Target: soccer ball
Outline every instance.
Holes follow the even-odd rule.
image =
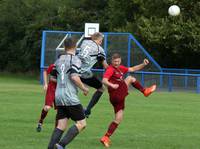
[[[178,16],[180,14],[180,10],[179,6],[175,5],[173,5],[169,7],[168,11],[169,15],[174,16]]]

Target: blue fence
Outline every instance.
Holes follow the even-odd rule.
[[[183,91],[200,93],[200,74],[192,74],[176,73],[158,72],[152,72],[138,71],[131,74],[129,74],[137,78],[137,80],[139,80],[143,86],[149,86],[153,84],[156,84],[159,91],[167,91],[171,92],[176,91]],[[93,69],[93,72],[103,73],[104,71],[104,69]]]
[[[145,86],[147,86],[156,83],[158,86],[158,90],[166,90],[170,92],[175,91],[192,91],[200,94],[200,70],[192,69],[180,69],[166,68],[162,68],[136,39],[132,34],[128,33],[119,33],[105,32],[104,37],[103,47],[107,56],[108,63],[113,52],[118,52],[122,55],[123,65],[130,66],[136,65],[142,62],[143,58],[148,58],[151,62],[149,66],[142,71],[135,72],[133,75]],[[41,61],[40,65],[41,71],[41,82],[43,82],[43,70],[50,64],[54,63],[55,60],[60,51],[55,49],[60,43],[66,35],[71,36],[75,38],[80,39],[84,32],[78,32],[56,31],[43,31],[42,41],[41,54]],[[103,72],[103,69],[94,68],[93,71],[96,72]]]

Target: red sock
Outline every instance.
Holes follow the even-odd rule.
[[[45,111],[43,108],[41,114],[40,118],[39,123],[43,123],[43,121],[47,115],[48,111]]]
[[[114,122],[112,122],[109,126],[109,127],[105,135],[105,136],[110,137],[114,132],[117,128],[118,126],[118,124]]]
[[[137,89],[143,93],[145,89],[140,83],[140,82],[136,80],[136,81],[132,83],[132,86]]]

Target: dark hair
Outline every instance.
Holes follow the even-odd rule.
[[[119,53],[115,53],[112,55],[112,59],[122,58],[121,57],[121,55]]]
[[[76,47],[76,43],[75,39],[71,38],[66,38],[64,42],[64,45],[65,49],[69,49],[74,48]]]
[[[91,34],[91,39],[93,40],[97,40],[101,38],[102,38],[103,40],[104,36],[103,34],[99,32],[95,32],[92,36]]]

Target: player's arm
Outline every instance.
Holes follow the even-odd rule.
[[[100,61],[101,62],[105,70],[106,68],[107,70],[108,65],[109,66],[106,60],[106,55],[104,50],[100,45],[99,47],[100,53],[98,53],[98,59],[97,57],[98,61]]]
[[[48,85],[48,77],[47,70],[44,70],[43,73],[43,87],[46,92]]]
[[[118,84],[114,84],[110,82],[109,82],[108,78],[103,78],[102,83],[107,86],[112,88],[116,89],[120,86]]]
[[[114,84],[110,82],[109,81],[109,80],[112,76],[114,72],[115,71],[111,68],[113,67],[108,67],[105,72],[103,76],[102,83],[106,86],[116,89],[120,86],[118,84]]]
[[[108,65],[106,60],[104,60],[103,59],[102,64],[105,70],[106,69],[108,69],[106,68],[110,65]]]
[[[149,62],[147,59],[145,59],[142,61],[144,62],[138,65],[134,66],[128,68],[128,72],[132,72],[137,71],[143,69],[147,64],[148,66]]]
[[[87,95],[89,91],[89,90],[82,82],[79,76],[80,71],[81,63],[80,59],[76,58],[72,63],[71,69],[70,72],[71,80],[75,83],[77,87],[81,89],[83,91],[84,95]]]
[[[87,95],[89,91],[90,90],[86,87],[85,86],[80,79],[81,78],[77,75],[71,75],[71,78],[74,83],[83,91],[84,95]]]

